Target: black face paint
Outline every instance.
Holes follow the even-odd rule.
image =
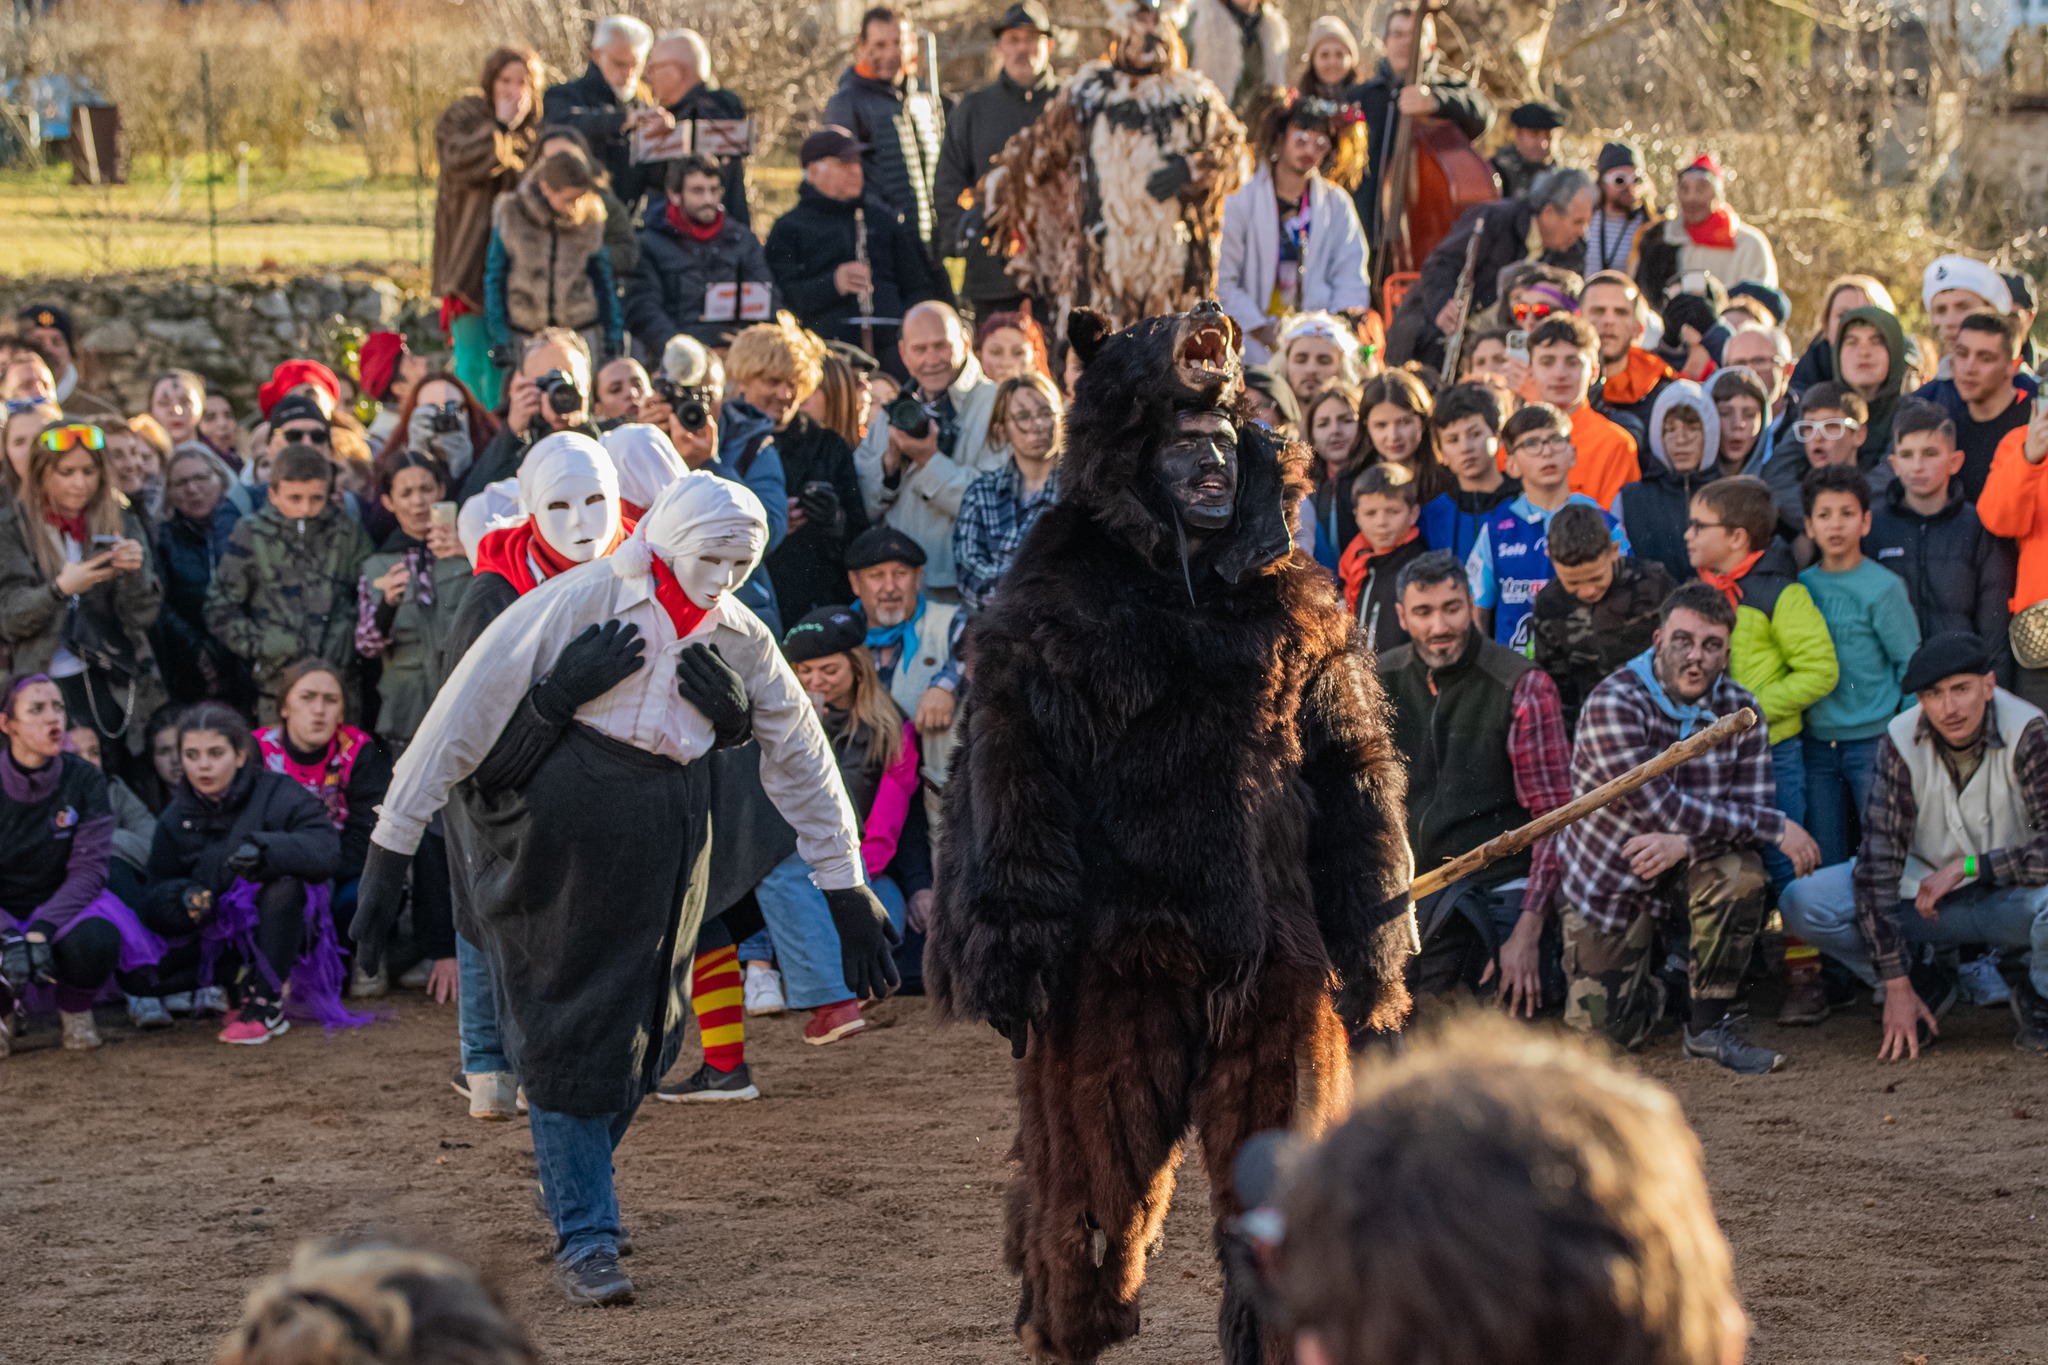
[[[1179,522],[1197,534],[1219,531],[1230,525],[1235,509],[1238,480],[1236,432],[1227,419],[1214,415],[1182,418],[1180,430],[1159,452],[1154,463],[1160,483],[1173,503]]]

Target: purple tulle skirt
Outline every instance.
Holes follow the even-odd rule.
[[[106,889],[56,933],[52,942],[60,942],[80,924],[93,918],[111,922],[121,938],[118,970],[128,972],[158,963],[169,949],[165,940],[143,925],[131,908]],[[28,989],[25,999],[31,1012],[46,1013],[53,1009],[75,1012],[89,1010],[98,999],[119,999],[120,991],[111,981],[97,991],[85,991],[66,986],[55,987],[35,986]],[[0,928],[25,930],[28,923],[0,909]]]
[[[256,942],[259,884],[238,879],[232,888],[218,899],[215,918],[201,931],[200,986],[212,986],[215,966],[223,951],[231,947],[267,981],[273,992],[287,985],[286,1008],[289,1016],[314,1020],[329,1030],[360,1027],[372,1022],[373,1015],[351,1011],[341,1002],[346,970],[331,912],[332,890],[325,883],[307,887],[302,946],[287,983],[280,983]]]

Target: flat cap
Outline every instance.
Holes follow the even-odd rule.
[[[869,148],[848,129],[839,125],[826,125],[809,133],[802,142],[799,153],[800,165],[807,166],[822,159],[854,160],[862,156]]]
[[[845,553],[845,567],[852,572],[891,562],[900,562],[915,568],[921,568],[927,563],[927,554],[918,542],[899,530],[885,525],[871,528],[855,538]]]
[[[1901,683],[1902,693],[1914,694],[1932,687],[1950,677],[1960,674],[1982,675],[1992,671],[1991,651],[1980,636],[1969,632],[1947,632],[1927,638],[1913,654]]]
[[[1012,29],[1031,29],[1048,36],[1054,34],[1049,14],[1040,0],[1018,0],[1009,6],[1002,16],[991,24],[991,32],[998,37]]]
[[[1566,119],[1562,110],[1549,102],[1533,101],[1518,106],[1509,115],[1509,123],[1515,127],[1534,131],[1555,130],[1564,127]]]
[[[829,606],[813,610],[788,629],[783,642],[783,652],[788,662],[795,663],[846,652],[865,643],[866,627],[848,606]]]

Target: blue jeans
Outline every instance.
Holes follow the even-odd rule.
[[[500,1040],[494,982],[488,961],[482,950],[458,934],[456,956],[458,967],[459,1034],[461,1049],[461,1069],[465,1075],[511,1071]]]
[[[606,1115],[580,1116],[547,1111],[536,1105],[530,1107],[529,1124],[544,1200],[557,1236],[556,1261],[571,1266],[601,1249],[616,1252],[620,1218],[614,1182],[613,1153],[624,1136],[642,1097],[637,1080],[628,1106]]]
[[[1826,741],[1807,734],[1801,737],[1805,779],[1806,827],[1820,846],[1823,868],[1849,859],[1857,851],[1851,840],[1852,814],[1860,814],[1867,801],[1874,773],[1879,737],[1849,741]]]
[[[810,1009],[852,998],[845,982],[840,941],[822,892],[813,884],[808,866],[799,854],[792,854],[766,876],[754,891],[767,926],[739,946],[739,958],[745,962],[775,960],[783,976],[787,1003],[794,1009]]]
[[[1807,818],[1806,787],[1801,736],[1796,736],[1770,745],[1770,750],[1776,793],[1776,807],[1789,819],[1804,826]],[[1762,846],[1759,852],[1773,891],[1781,894],[1795,876],[1790,859],[1775,846]]]
[[[1902,901],[1895,919],[1907,944],[1976,945],[2031,948],[2030,977],[2035,991],[2048,996],[2048,887],[1986,887],[1978,885],[1963,887],[1938,901],[1939,915],[1931,921],[1919,915],[1910,901]],[[1869,949],[1856,925],[1852,861],[1825,868],[1793,882],[1779,900],[1787,930],[1842,962],[1869,986],[1879,984]]]

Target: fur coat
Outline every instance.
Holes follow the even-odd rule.
[[[1124,70],[1105,58],[1085,64],[1039,117],[1010,140],[982,185],[991,240],[1003,244],[1019,292],[1058,301],[1062,318],[1073,306],[1086,305],[1119,326],[1186,309],[1215,292],[1222,204],[1248,174],[1244,128],[1208,77],[1174,66],[1143,74]],[[1146,182],[1175,157],[1184,158],[1193,179],[1163,203],[1151,195]]]
[[[499,196],[493,208],[492,227],[507,256],[503,306],[512,329],[526,335],[554,325],[580,330],[601,321],[601,308],[588,266],[591,256],[604,249],[606,213],[597,194],[585,196],[572,219],[555,214],[542,195],[532,173],[517,188]]]
[[[1402,765],[1389,736],[1376,672],[1328,574],[1290,544],[1291,515],[1306,491],[1306,451],[1249,422],[1232,325],[1211,305],[1198,314],[1153,319],[1096,344],[1077,326],[1074,340],[1083,357],[1059,502],[1040,517],[971,637],[975,687],[963,709],[943,814],[946,828],[925,965],[927,988],[945,1014],[991,1021],[999,1028],[1072,1029],[1079,972],[1085,963],[1163,975],[1217,1019],[1244,1005],[1247,988],[1271,964],[1303,965],[1317,981],[1336,971],[1338,1011],[1351,1031],[1398,1026],[1408,1007],[1401,969],[1411,941]],[[1234,522],[1188,559],[1154,472],[1155,453],[1187,409],[1234,413],[1240,474]],[[1188,371],[1180,358],[1229,333],[1228,381]]]
[[[1262,86],[1289,86],[1290,31],[1286,20],[1274,3],[1261,3],[1250,23],[1234,12],[1229,0],[1193,0],[1190,19],[1184,33],[1190,67],[1211,80],[1237,113],[1244,114],[1252,95]],[[1257,55],[1258,69],[1246,70],[1247,57]]]

